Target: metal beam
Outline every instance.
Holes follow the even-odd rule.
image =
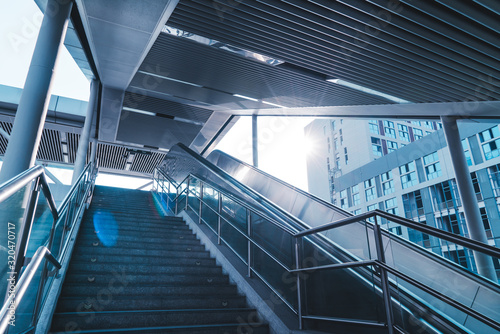
[[[257,115],[252,115],[252,146],[253,166],[257,168],[258,168],[258,122]]]
[[[379,118],[385,119],[390,118],[417,119],[439,119],[443,116],[451,116],[460,118],[473,120],[478,119],[500,119],[500,101],[472,101],[468,102],[430,103],[400,104],[368,105],[346,106],[312,107],[296,108],[278,108],[256,109],[247,109],[233,110],[231,114],[241,116],[249,116],[253,115],[266,116],[305,116],[328,117],[348,117],[374,119]]]

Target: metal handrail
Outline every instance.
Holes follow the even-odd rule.
[[[182,143],[177,144],[177,146],[187,153],[201,165],[216,174],[219,178],[234,188],[240,195],[247,196],[261,205],[262,205],[262,209],[273,216],[277,216],[277,219],[286,225],[289,225],[291,221],[304,228],[309,228],[309,225],[303,221],[287,212],[251,188],[241,183],[234,180],[232,176],[229,175],[217,166],[201,157],[196,153]],[[286,216],[286,220],[278,216],[280,215]],[[273,208],[277,212],[273,212],[269,207]]]
[[[98,169],[90,162],[84,169],[58,208],[56,206],[46,179],[43,166],[35,166],[4,183],[0,187],[0,203],[4,201],[35,180],[27,210],[30,212],[25,217],[21,229],[22,230],[20,243],[17,250],[15,268],[12,274],[15,292],[8,296],[0,312],[0,332],[4,332],[9,322],[8,312],[11,301],[15,298],[14,311],[17,307],[34,274],[45,257],[59,269],[69,243],[69,238],[65,238],[64,230],[61,239],[61,243],[65,240],[64,246],[59,250],[59,259],[55,259],[48,249],[52,246],[55,231],[60,224],[66,224],[70,213],[66,213],[66,219],[60,219],[73,200],[81,200],[78,211],[72,217],[71,226],[64,225],[72,231],[76,222],[80,216],[85,202],[92,195],[90,189],[95,181],[95,175]],[[44,244],[39,248],[20,277],[18,275],[23,264],[28,242],[28,235],[27,231],[31,231],[39,190],[43,192],[54,220],[48,237]],[[44,266],[35,302],[35,315],[40,305],[41,297],[45,285],[44,278],[47,274]],[[83,189],[82,197],[77,196]],[[83,185],[81,181],[88,177]]]
[[[58,219],[57,209],[55,203],[51,194],[47,192],[48,186],[44,172],[44,168],[38,165],[31,168],[23,172],[7,181],[0,186],[0,203],[1,203],[8,198],[37,178],[40,178],[42,185],[43,190],[54,219]]]
[[[10,319],[8,314],[11,309],[10,307],[11,303],[17,307],[22,299],[35,274],[41,265],[43,259],[46,259],[54,265],[57,269],[61,269],[61,263],[55,259],[46,246],[40,246],[35,253],[31,261],[28,265],[14,288],[12,292],[6,300],[0,311],[0,333],[4,333],[7,328]]]
[[[244,202],[235,196],[231,194],[224,190],[217,189],[218,192],[225,195],[225,196],[238,203],[238,204],[270,221],[284,231],[292,235],[297,232],[295,230],[289,229],[282,223],[285,223],[285,220],[278,216],[277,219],[271,217],[266,213],[269,213],[275,216],[277,215],[264,207],[263,208],[265,212],[263,212],[254,206]],[[199,181],[207,184],[214,188],[216,187],[213,183],[203,180],[199,177],[193,174],[189,174],[189,175],[185,177],[181,183],[179,183],[179,186],[185,182],[189,177],[198,179]],[[188,188],[186,187],[175,197],[173,201],[176,201]],[[175,186],[171,180],[173,180],[170,177],[166,176],[164,172],[158,169],[157,170],[164,176]],[[306,224],[298,219],[294,220],[301,225],[305,225]],[[283,222],[281,223],[277,221],[279,220]]]
[[[332,229],[347,225],[378,216],[407,227],[456,244],[495,257],[500,258],[500,250],[496,247],[471,239],[426,225],[420,224],[408,219],[377,209],[372,211],[354,216],[345,218],[297,233],[293,236],[300,237],[310,235]]]
[[[308,229],[298,232],[291,232],[296,241],[296,269],[292,270],[282,265],[287,272],[297,274],[298,306],[299,326],[302,327],[302,319],[311,318],[302,314],[301,305],[300,272],[315,270],[349,268],[372,266],[376,267],[379,272],[387,317],[387,325],[392,328],[390,333],[397,329],[392,319],[390,285],[387,274],[390,273],[408,282],[419,289],[423,286],[422,290],[494,328],[500,329],[500,324],[469,307],[460,303],[417,281],[395,269],[385,264],[385,257],[383,252],[382,231],[376,217],[381,217],[404,226],[459,245],[496,257],[500,257],[500,250],[495,247],[455,234],[425,225],[419,224],[411,220],[388,213],[377,209],[369,212],[342,219],[317,227]],[[368,223],[368,227],[374,228],[377,253],[377,260],[360,261],[305,268],[301,268],[299,262],[299,251],[298,240],[302,237],[347,225],[362,222]],[[191,177],[199,180],[201,190],[204,184],[209,185],[218,191],[236,202],[250,212],[259,214],[260,210],[255,209],[253,205],[249,205],[233,195],[225,191],[193,174],[188,174],[179,185],[161,170],[157,169],[160,174],[177,189]],[[252,190],[248,191],[245,187],[231,180],[220,177],[244,196],[249,196],[260,204],[266,203],[276,209],[275,205],[259,194],[254,194]],[[189,180],[188,186],[175,196],[173,201],[177,203],[181,195],[186,191],[186,206],[196,211],[189,203],[187,199],[191,193],[200,201],[200,205],[205,204],[221,218],[228,222],[223,216],[203,201],[203,195],[199,196],[189,189]],[[290,233],[289,229],[285,229],[277,221],[271,218],[265,218],[284,231]],[[262,204],[262,209],[276,217],[281,221],[285,220]],[[236,228],[237,231],[247,239],[249,243],[260,246],[250,238]],[[292,216],[291,220],[295,221],[304,227],[308,225]],[[364,221],[372,217],[375,217],[375,224]],[[248,261],[249,271],[257,274]],[[202,161],[198,159],[206,168],[213,169]],[[271,256],[272,260],[281,264],[277,259]],[[277,211],[281,214],[283,210],[277,207]],[[202,219],[200,210],[199,214],[200,224]],[[272,290],[275,290],[264,281]],[[235,228],[233,224],[228,223]]]

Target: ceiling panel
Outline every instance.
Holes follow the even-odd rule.
[[[286,64],[278,65],[313,75],[338,78],[413,102],[442,102],[465,101],[473,99],[482,101],[497,100],[500,96],[500,66],[499,59],[500,49],[498,24],[500,17],[490,6],[471,2],[439,1],[421,1],[351,0],[347,1],[315,0],[310,1],[294,0],[281,1],[277,0],[234,2],[220,6],[213,3],[200,0],[181,0],[167,23],[171,26],[228,44],[283,60]],[[331,99],[325,97],[320,104],[331,103]],[[252,92],[253,81],[249,81],[248,93]],[[266,74],[271,77],[274,70],[267,70]],[[349,95],[353,99],[356,94],[350,90]],[[361,101],[357,103],[374,103],[370,101]],[[273,88],[275,83],[268,80]]]

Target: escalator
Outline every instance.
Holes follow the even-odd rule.
[[[465,238],[417,224],[406,219],[381,212],[356,217],[334,206],[283,182],[221,152],[215,151],[205,159],[180,144],[171,150],[159,168],[161,176],[169,185],[168,197],[172,211],[174,203],[186,201],[187,205],[181,208],[199,216],[250,268],[252,272],[261,279],[299,316],[304,328],[364,333],[368,328],[374,332],[431,333],[499,333],[500,289],[498,285],[450,261],[383,229],[377,241],[377,232],[381,219],[387,219],[435,238],[442,238],[456,247],[464,247],[496,257],[500,254],[497,248],[473,242],[469,243]],[[324,224],[337,221],[338,227],[307,234],[301,231],[313,230]],[[301,233],[305,234],[302,238],[293,237]],[[297,265],[296,256],[301,259]],[[392,328],[385,328],[389,322]],[[222,218],[217,218],[217,210]]]

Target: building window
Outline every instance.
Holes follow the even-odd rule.
[[[387,171],[389,172],[383,173],[381,176],[382,186],[383,196],[388,195],[395,192],[394,179],[393,181],[392,171]]]
[[[466,159],[468,166],[472,166],[473,164],[471,155],[469,145],[467,139],[463,139],[465,140],[462,140],[462,144],[466,158]]]
[[[476,172],[471,172],[473,173],[470,173],[473,186],[476,196],[477,200],[483,200],[481,191],[478,179]]]
[[[397,226],[395,227],[389,228],[389,231],[394,234],[401,236],[402,234],[402,230],[401,226]]]
[[[413,131],[414,135],[414,139],[415,141],[421,139],[423,136],[423,131],[420,129],[414,128]]]
[[[374,204],[367,206],[367,212],[369,212],[375,210],[379,208],[378,205],[379,204]],[[375,223],[375,217],[371,217],[367,219],[369,221],[373,223]]]
[[[376,134],[380,134],[379,126],[378,125],[378,121],[376,120],[370,120],[369,123],[369,129],[371,133]]]
[[[400,140],[408,142],[410,142],[410,138],[408,130],[408,128],[406,125],[398,124],[398,131]]]
[[[498,197],[500,196],[500,164],[499,164],[488,167],[488,172],[493,191],[494,191],[495,196]]]
[[[424,169],[426,174],[427,180],[430,180],[438,177],[442,175],[442,173],[437,152],[434,152],[430,154],[423,157],[424,165]]]
[[[337,138],[335,138],[334,141],[334,148],[336,152],[339,148],[339,146]]]
[[[460,265],[465,268],[468,268],[470,269],[468,265],[468,261],[467,256],[465,250],[462,249],[460,250],[444,251],[443,253],[444,257]]]
[[[452,179],[430,186],[431,197],[433,202],[435,211],[446,210],[453,208],[457,209],[461,205],[460,200],[457,189],[456,183],[454,179]]]
[[[368,202],[377,198],[376,190],[375,185],[375,179],[374,178],[364,181],[365,191],[365,197],[367,202]]]
[[[397,215],[398,215],[397,201],[395,197],[385,201],[385,211],[392,214]]]
[[[342,129],[339,129],[340,143],[342,146],[343,144],[343,138]]]
[[[403,202],[403,206],[405,213],[405,217],[411,219],[417,218],[420,216],[424,215],[424,208],[421,193],[419,189],[417,191],[405,194],[402,196]]]
[[[356,185],[351,187],[352,205],[355,206],[360,204],[360,198],[359,189],[359,185]]]
[[[460,216],[455,214],[449,214],[451,215],[446,215],[441,217],[437,217],[437,220],[440,224],[441,229],[455,234],[464,235],[460,225]]]
[[[352,210],[353,215],[357,215],[361,214],[362,209],[361,211],[361,209],[357,209],[353,211]]]
[[[372,149],[373,154],[380,157],[383,155],[382,150],[381,139],[379,138],[371,137]]]
[[[429,121],[425,121],[423,125],[425,127],[430,129],[434,129],[433,125],[432,123],[434,122]]]
[[[491,229],[491,225],[490,225],[486,210],[485,208],[480,208],[481,217],[486,234],[488,238],[493,238],[493,235]]]
[[[384,128],[385,136],[396,139],[396,134],[394,126],[394,123],[391,121],[384,121]]]
[[[340,202],[340,207],[343,209],[349,208],[348,207],[347,190],[343,190],[339,192]]]
[[[421,126],[421,122],[419,121],[411,121],[412,124],[419,126]]]
[[[417,175],[415,171],[415,162],[411,162],[406,164],[399,167],[399,171],[401,176],[401,180],[402,188],[405,189],[412,186],[417,185],[418,183]]]
[[[482,145],[482,149],[486,160],[490,160],[500,156],[500,130],[498,125],[494,127],[480,133],[479,134],[479,138]]]
[[[344,147],[345,160],[345,164],[348,165],[348,158],[347,147]]]
[[[387,140],[387,145],[388,153],[390,153],[398,149],[398,145],[397,142]]]
[[[332,129],[334,132],[336,129],[335,121],[334,119],[331,123]]]

